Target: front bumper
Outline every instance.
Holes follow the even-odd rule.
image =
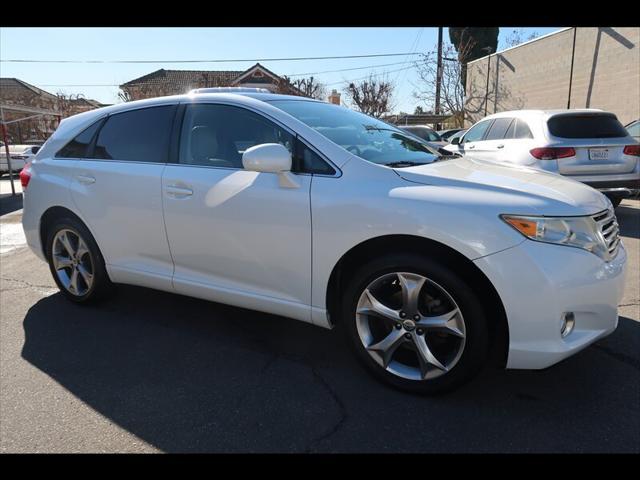
[[[622,242],[615,258],[608,263],[593,254],[578,248],[549,244],[527,240],[515,247],[475,260],[476,265],[486,274],[500,295],[507,315],[509,330],[509,344],[507,368],[524,369],[542,369],[561,361],[614,331],[618,322],[617,307],[623,295],[627,255]],[[561,335],[562,320],[564,312],[573,312],[575,316],[575,329],[563,339]]]

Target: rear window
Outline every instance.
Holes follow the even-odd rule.
[[[549,131],[554,137],[569,138],[605,138],[626,137],[628,134],[615,115],[611,114],[572,114],[570,115],[561,115],[553,117],[548,120],[548,125]]]
[[[86,156],[88,147],[99,127],[103,123],[103,118],[90,126],[78,135],[64,147],[59,151],[57,152],[56,157],[61,158],[82,158]]]

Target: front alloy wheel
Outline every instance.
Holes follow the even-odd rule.
[[[412,380],[422,380],[436,378],[446,373],[455,366],[464,351],[466,330],[463,316],[458,306],[449,293],[441,286],[422,275],[406,272],[395,272],[383,275],[370,283],[360,296],[356,311],[356,325],[360,340],[367,351],[376,362],[387,371],[400,377]]]
[[[357,356],[372,374],[386,383],[409,392],[432,394],[445,392],[463,384],[475,376],[485,363],[487,351],[488,337],[484,309],[475,292],[465,281],[459,265],[455,268],[419,254],[406,253],[382,256],[365,264],[352,274],[343,295],[341,315],[338,324]]]

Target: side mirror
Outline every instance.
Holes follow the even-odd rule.
[[[453,145],[459,145],[461,137],[456,137],[452,139],[450,143]]]
[[[245,170],[264,173],[273,173],[278,174],[279,185],[284,188],[297,188],[300,186],[295,177],[290,171],[292,167],[292,157],[290,152],[283,145],[276,143],[266,143],[253,146],[244,151],[242,158],[243,166]]]

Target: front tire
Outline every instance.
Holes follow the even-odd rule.
[[[46,255],[53,278],[62,293],[71,301],[81,304],[91,303],[107,297],[113,290],[113,285],[108,276],[102,255],[93,237],[85,225],[75,218],[69,217],[55,220],[46,233]]]
[[[483,366],[487,355],[488,333],[484,311],[480,302],[470,286],[447,265],[419,255],[399,254],[379,258],[364,265],[353,274],[343,297],[339,326],[358,358],[375,377],[396,388],[415,393],[428,394],[445,393],[471,380]]]

